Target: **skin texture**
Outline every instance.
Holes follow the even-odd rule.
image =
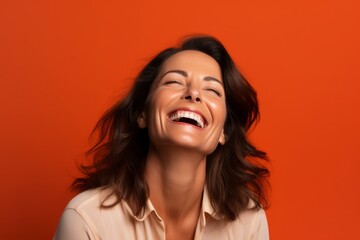
[[[215,150],[217,145],[226,143],[223,129],[226,116],[226,109],[224,89],[222,83],[221,69],[215,60],[202,52],[191,50],[186,50],[173,55],[164,63],[158,76],[154,83],[148,99],[148,108],[138,120],[140,128],[148,128],[150,140],[150,145],[146,163],[145,175],[149,188],[151,201],[164,221],[166,230],[166,239],[172,240],[177,239],[193,239],[200,211],[202,194],[205,182],[206,162],[206,156]],[[170,114],[179,110],[199,113],[205,120],[205,124],[203,128],[187,123],[173,121],[169,119]]]

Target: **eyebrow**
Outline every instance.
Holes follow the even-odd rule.
[[[162,75],[161,79],[166,75],[170,73],[176,73],[181,75],[185,77],[188,77],[188,73],[186,71],[180,70],[170,70],[166,72]],[[216,78],[209,76],[207,76],[202,79],[208,81],[213,81],[217,82],[221,85],[223,86],[223,85],[222,81],[221,81]]]

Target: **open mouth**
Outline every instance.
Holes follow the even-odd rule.
[[[170,114],[169,119],[175,122],[181,122],[186,123],[202,128],[204,128],[205,124],[205,122],[204,118],[200,115],[194,112],[188,111],[177,111]]]

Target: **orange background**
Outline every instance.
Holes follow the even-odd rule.
[[[262,116],[260,123],[251,136],[256,145],[267,151],[272,161],[272,206],[267,212],[272,240],[329,239],[354,239],[359,236],[360,198],[359,182],[360,90],[360,13],[358,0],[296,0],[198,1],[192,0],[172,1],[97,1],[93,0],[63,1],[11,1],[1,0],[0,5],[0,149],[0,187],[1,191],[0,210],[0,239],[50,239],[54,232],[62,210],[73,195],[68,188],[74,176],[79,176],[75,165],[82,160],[82,153],[88,146],[87,138],[93,126],[103,111],[128,90],[133,78],[150,57],[164,48],[175,44],[185,35],[196,33],[207,33],[218,37],[226,46],[243,72],[258,91]]]

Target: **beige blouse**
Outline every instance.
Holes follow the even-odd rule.
[[[122,240],[165,240],[165,226],[163,221],[154,208],[150,200],[148,200],[145,210],[145,214],[140,218],[136,217],[126,202],[122,201],[113,208],[100,208],[101,203],[106,193],[102,190],[96,189],[92,189],[81,193],[71,200],[65,209],[62,215],[56,232],[53,239],[56,240]],[[211,206],[207,192],[205,187],[203,195],[203,199],[201,212],[196,229],[195,240],[223,240],[227,239],[246,240],[265,240],[269,239],[268,228],[265,212],[261,209],[260,211],[250,210],[243,212],[234,222],[226,223],[214,216],[214,210]],[[116,196],[107,199],[105,204],[113,202]]]

